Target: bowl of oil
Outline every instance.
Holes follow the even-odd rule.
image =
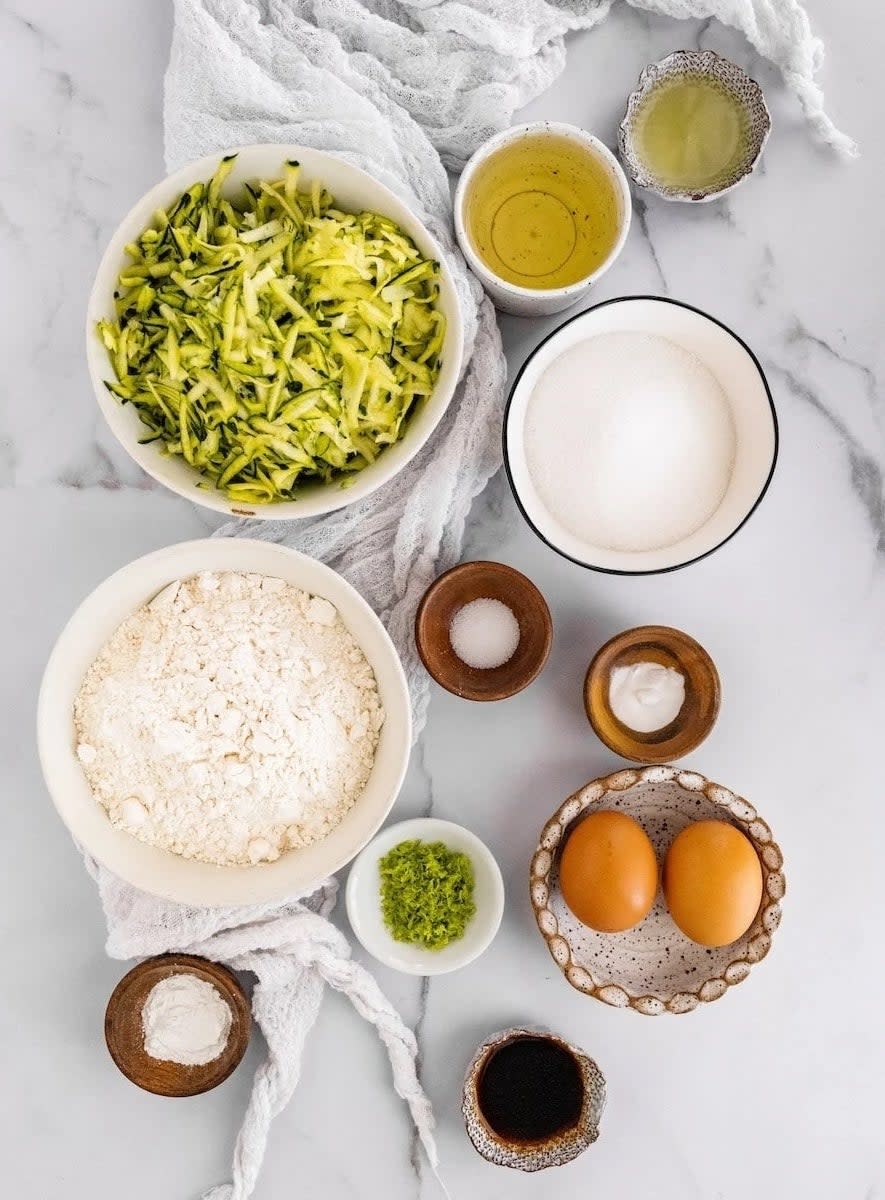
[[[771,129],[771,119],[760,87],[742,68],[712,51],[677,51],[643,70],[619,128],[619,152],[633,181],[667,200],[697,202],[712,201],[737,187],[757,166]]]
[[[631,204],[628,180],[616,158],[601,141],[578,127],[557,123],[537,123],[514,127],[490,139],[476,151],[463,170],[455,196],[455,230],[463,254],[498,308],[517,315],[538,316],[557,312],[577,302],[613,263],[623,247],[630,226]]]

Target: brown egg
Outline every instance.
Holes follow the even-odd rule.
[[[639,923],[652,908],[658,885],[658,866],[653,846],[644,830],[634,819],[619,811],[598,811],[586,816],[571,832],[562,852],[559,867],[559,882],[566,904],[581,922],[600,932],[621,932]]]
[[[716,947],[729,945],[743,935],[752,923],[758,911],[762,895],[762,871],[758,856],[751,842],[740,830],[723,821],[708,820],[691,823],[675,838],[666,855],[663,874],[663,890],[672,919],[686,936],[701,945]]]

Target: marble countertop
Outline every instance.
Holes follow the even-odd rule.
[[[594,297],[649,291],[687,300],[723,319],[755,348],[771,381],[783,435],[779,467],[765,503],[740,536],[706,561],[667,577],[623,579],[590,574],[550,553],[524,526],[500,475],[475,506],[465,557],[496,556],[528,572],[549,598],[557,632],[550,665],[533,689],[506,703],[471,709],[438,689],[395,816],[427,813],[468,823],[495,850],[510,900],[499,939],[478,963],[428,984],[378,969],[380,982],[419,1034],[423,1079],[436,1107],[444,1176],[453,1197],[551,1200],[568,1192],[622,1200],[871,1200],[885,1196],[881,1093],[884,1074],[881,862],[885,833],[877,737],[883,732],[885,499],[883,493],[882,187],[885,179],[878,114],[884,21],[863,0],[808,4],[829,51],[823,80],[835,120],[861,142],[863,158],[848,165],[818,147],[772,71],[718,25],[669,22],[619,5],[602,28],[572,39],[567,73],[526,115],[579,122],[612,142],[624,99],[642,66],[676,47],[699,45],[727,52],[760,79],[773,109],[774,129],[759,176],[725,201],[699,210],[640,200],[626,252]],[[102,1044],[103,1007],[124,966],[103,956],[103,917],[91,882],[45,794],[33,745],[34,704],[41,670],[53,639],[77,601],[117,566],[155,547],[206,533],[212,517],[153,487],[112,443],[91,396],[81,349],[84,302],[102,245],[128,205],[161,175],[161,86],[170,33],[169,6],[134,0],[5,0],[0,6],[4,388],[0,450],[7,521],[6,582],[0,595],[4,631],[0,880],[4,992],[0,1006],[2,1194],[21,1200],[189,1199],[224,1177],[260,1048],[224,1087],[196,1101],[165,1101],[138,1092],[117,1073]],[[618,763],[592,736],[579,703],[582,674],[594,650],[615,631],[643,622],[672,623],[694,634],[715,656],[723,681],[723,715],[690,764],[747,796],[769,820],[785,852],[789,891],[773,955],[727,998],[686,1017],[647,1019],[582,998],[563,981],[534,928],[526,893],[527,860],[540,824],[567,793]],[[329,1200],[432,1200],[440,1194],[422,1163],[379,1042],[338,996],[327,995],[294,1101],[274,1126],[258,1199],[314,1194]],[[457,1111],[460,1079],[474,1047],[491,1030],[521,1022],[549,1025],[594,1055],[608,1078],[609,1100],[599,1143],[572,1166],[528,1178],[486,1165],[468,1145]],[[502,322],[512,369],[554,322]]]

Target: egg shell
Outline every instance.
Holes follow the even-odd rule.
[[[756,917],[762,898],[762,869],[756,850],[745,834],[727,822],[709,820],[692,823],[678,834],[667,852],[663,873],[663,889],[668,908],[675,923],[686,936],[700,945],[718,947],[729,945],[742,936]]]
[[[578,920],[599,932],[607,933],[622,932],[639,923],[653,907],[658,885],[658,864],[651,841],[636,819],[620,812],[604,810],[587,815],[570,833],[561,855],[559,866],[559,882],[564,900]]]

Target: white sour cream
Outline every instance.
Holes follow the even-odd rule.
[[[634,732],[649,733],[664,728],[674,720],[683,706],[685,695],[685,679],[679,671],[651,662],[639,662],[629,666],[617,667],[611,672],[609,684],[609,705],[616,718]]]

